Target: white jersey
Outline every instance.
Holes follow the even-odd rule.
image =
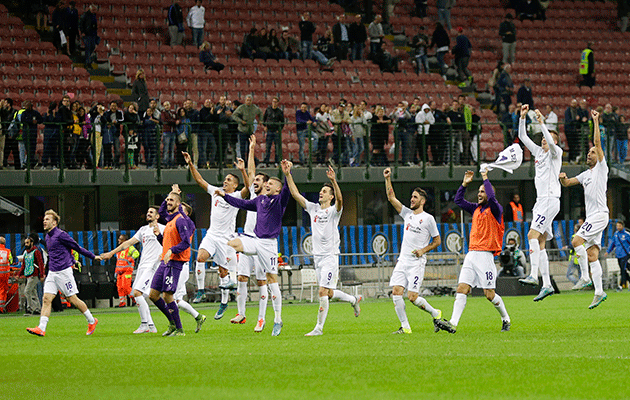
[[[246,220],[244,226],[244,233],[251,236],[255,236],[254,230],[256,225],[257,217],[257,211],[247,211]],[[252,184],[249,189],[250,193],[250,200],[255,199],[258,195],[254,191],[254,185]]]
[[[340,238],[338,226],[342,213],[343,209],[337,210],[336,205],[332,205],[324,210],[320,204],[307,201],[305,209],[311,218],[312,243],[313,251],[313,255],[321,256],[325,255],[340,254]]]
[[[606,196],[608,175],[609,170],[605,159],[601,160],[594,167],[583,172],[576,177],[584,188],[586,211],[586,218],[597,213],[604,212],[609,213]]]
[[[519,122],[519,138],[530,151],[535,158],[535,185],[537,194],[537,198],[550,197],[555,197],[559,198],[561,194],[561,185],[559,181],[559,175],[562,165],[562,160],[563,150],[558,146],[554,144],[552,136],[545,125],[540,126],[545,139],[549,145],[549,151],[545,152],[542,147],[535,144],[528,136],[525,130],[525,120],[521,118]]]
[[[403,206],[399,215],[404,219],[404,228],[403,239],[400,251],[399,261],[404,261],[414,263],[421,259],[426,259],[426,254],[420,258],[416,257],[412,252],[426,247],[430,244],[432,238],[439,236],[439,233],[435,219],[432,215],[424,211],[418,214],[414,214],[410,208]]]
[[[154,266],[160,259],[163,249],[161,245],[153,231],[153,228],[149,225],[145,225],[138,230],[133,237],[135,239],[142,245],[141,257],[137,267],[144,266]],[[158,223],[158,228],[162,235],[166,226]]]
[[[228,204],[223,197],[215,194],[215,191],[223,189],[212,185],[208,185],[208,192],[212,197],[210,222],[210,226],[206,234],[208,234],[222,238],[226,238],[236,231],[236,219],[239,209]],[[242,198],[241,191],[237,191],[227,194],[225,194],[240,199]]]

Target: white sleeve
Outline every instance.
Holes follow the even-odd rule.
[[[519,118],[519,125],[518,136],[522,143],[529,149],[531,153],[535,155],[536,151],[541,148],[535,144],[529,137],[526,130],[526,120],[522,118]]]
[[[142,243],[142,238],[143,230],[148,228],[146,227],[148,226],[143,226],[134,234],[132,238],[137,240],[140,243]]]
[[[161,224],[158,224],[158,228],[161,234],[162,232],[162,235],[165,229],[165,225]]]
[[[399,214],[403,220],[409,215],[412,213],[411,209],[403,205]]]
[[[222,190],[222,188],[208,184],[207,191],[207,193],[211,195],[211,196],[214,195],[215,191],[218,190]]]
[[[585,174],[589,171],[587,170],[583,172],[576,176],[577,181],[578,180],[580,184],[582,184],[585,178]]]
[[[316,204],[307,200],[305,203],[305,210],[309,215],[313,215],[317,210],[318,204]]]
[[[429,222],[429,232],[432,238],[439,236],[439,232],[435,218],[432,215]]]
[[[541,128],[543,135],[549,146],[549,150],[553,156],[557,155],[558,149],[556,145],[553,140],[553,138],[551,134],[545,124],[541,124]]]
[[[432,112],[431,112],[427,114],[427,119],[431,125],[435,124],[435,118]]]

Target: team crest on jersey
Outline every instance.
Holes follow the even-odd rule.
[[[226,257],[226,261],[229,263],[231,260],[231,258],[230,257]]]

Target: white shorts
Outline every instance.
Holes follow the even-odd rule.
[[[545,197],[537,199],[532,211],[533,217],[529,228],[542,234],[546,233],[546,240],[550,241],[554,237],[552,227],[553,221],[559,212],[560,210],[560,199],[553,197]]]
[[[339,255],[316,255],[313,256],[318,285],[328,289],[336,289],[339,275]]]
[[[268,273],[276,275],[278,274],[278,243],[276,238],[258,238],[245,235],[240,235],[239,238],[242,243],[245,255],[258,255],[259,261],[263,271],[266,275]]]
[[[253,271],[257,280],[267,280],[266,275],[262,268],[261,264],[257,255],[251,255],[239,254],[238,257],[237,275],[245,276],[249,277]]]
[[[203,249],[207,251],[214,262],[220,266],[231,271],[235,269],[236,265],[236,253],[234,249],[227,244],[228,240],[227,238],[212,236],[210,235],[208,230],[199,247],[199,249]]]
[[[174,300],[178,301],[183,300],[183,298],[187,293],[186,284],[190,276],[189,265],[188,261],[182,266],[182,270],[180,274],[176,291],[173,296],[174,296]]]
[[[67,268],[61,271],[50,271],[47,276],[44,283],[44,293],[55,294],[59,291],[67,298],[78,294],[78,287],[75,281],[72,268]]]
[[[608,225],[609,221],[609,213],[601,212],[588,216],[578,231],[576,235],[585,240],[584,244],[587,249],[592,246],[596,246],[601,249],[602,234]]]
[[[472,287],[477,287],[483,289],[495,289],[496,287],[497,270],[494,261],[494,254],[488,251],[469,251],[466,255],[464,261],[459,277],[458,283],[464,283]]]
[[[153,277],[155,273],[155,269],[150,267],[139,267],[136,272],[136,275],[132,287],[133,290],[137,290],[145,295],[149,294]]]
[[[419,291],[423,281],[425,271],[426,259],[423,258],[412,263],[399,260],[398,261],[391,276],[389,286],[400,286],[407,289],[410,292],[420,293]]]

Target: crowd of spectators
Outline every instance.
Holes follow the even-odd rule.
[[[52,101],[46,113],[40,115],[30,101],[23,102],[18,110],[9,98],[0,103],[0,120],[2,127],[0,146],[0,165],[7,167],[12,154],[14,169],[42,168],[90,169],[94,166],[105,169],[121,168],[126,163],[132,170],[143,164],[148,168],[156,168],[159,159],[162,168],[176,168],[186,166],[180,152],[190,150],[194,163],[200,168],[211,168],[227,161],[229,149],[234,157],[247,158],[249,136],[259,131],[265,136],[265,153],[261,163],[268,165],[279,162],[281,150],[292,134],[296,135],[299,148],[295,164],[306,165],[310,154],[313,163],[322,165],[329,161],[345,166],[376,165],[388,165],[394,153],[399,155],[398,162],[411,166],[425,161],[437,166],[450,162],[467,165],[475,160],[481,127],[480,120],[472,106],[466,103],[467,96],[460,96],[458,100],[438,106],[434,101],[423,104],[418,97],[411,102],[401,101],[393,111],[382,105],[352,104],[343,99],[337,104],[322,104],[314,109],[304,102],[295,112],[295,120],[288,119],[278,97],[274,97],[268,107],[260,109],[249,95],[241,102],[222,96],[216,102],[208,98],[198,110],[190,99],[176,110],[168,100],[160,104],[138,88],[139,97],[126,108],[120,109],[116,101],[109,104],[82,104],[66,94],[59,105]],[[37,139],[40,133],[43,137],[43,152],[37,155]],[[144,71],[140,70],[136,82],[143,80]],[[388,146],[394,136],[397,142],[392,148]],[[333,152],[328,155],[329,142]]]

